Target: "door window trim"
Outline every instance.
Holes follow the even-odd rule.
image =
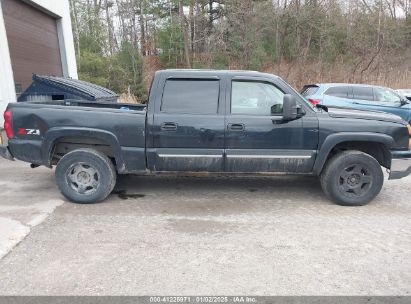
[[[259,78],[257,77],[253,78],[247,77],[238,76],[231,78],[229,81],[230,84],[227,93],[229,97],[229,108],[226,115],[241,116],[263,117],[281,118],[284,115],[280,114],[268,115],[263,115],[244,113],[232,113],[232,100],[233,86],[233,82],[247,82],[262,83],[274,86],[277,89],[285,95],[286,94],[287,94],[284,90],[270,80]]]
[[[220,115],[220,109],[221,101],[224,96],[222,93],[223,91],[222,84],[223,86],[223,81],[217,76],[200,76],[196,77],[178,76],[171,76],[165,78],[162,85],[162,92],[159,100],[159,104],[158,113],[174,115],[201,115],[199,116],[210,115],[215,116]],[[168,81],[218,81],[218,96],[216,112],[214,113],[192,113],[184,112],[186,113],[170,112],[162,110],[165,90],[166,85]]]

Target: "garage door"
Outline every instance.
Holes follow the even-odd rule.
[[[63,76],[56,22],[56,19],[30,5],[25,3],[21,0],[1,0],[4,19],[9,46],[12,65],[16,87],[16,91],[25,90],[30,84],[33,73],[59,76]]]

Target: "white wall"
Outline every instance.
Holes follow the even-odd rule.
[[[19,1],[23,1],[57,18],[57,24],[63,72],[64,76],[76,79],[78,78],[74,44],[70,14],[69,0],[17,0]],[[8,103],[16,101],[16,97],[13,74],[4,22],[0,0],[0,129],[3,124],[3,113]]]
[[[16,97],[13,74],[10,57],[9,50],[4,22],[1,6],[1,0],[0,3],[0,124],[1,122],[0,128],[3,124],[3,113],[8,103],[16,101]]]

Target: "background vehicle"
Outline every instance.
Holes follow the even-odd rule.
[[[56,165],[56,182],[62,194],[74,202],[89,203],[100,201],[107,197],[114,187],[117,174],[133,173],[138,174],[184,174],[270,175],[274,172],[294,173],[320,176],[323,190],[330,199],[341,205],[362,205],[372,200],[381,190],[384,178],[381,166],[390,169],[390,179],[401,178],[411,173],[410,128],[400,117],[384,113],[321,107],[315,108],[279,77],[256,72],[236,71],[169,70],[156,72],[152,85],[147,106],[122,104],[67,101],[11,103],[5,113],[5,130],[8,138],[0,148],[0,154],[9,159],[15,158],[31,163],[35,166],[42,165],[49,167]]]
[[[394,114],[399,116],[409,123],[411,120],[411,107],[406,98],[391,89],[377,86],[353,84],[343,84],[327,83],[325,84],[314,84],[304,86],[301,91],[302,95],[306,98],[313,104],[318,104],[318,103],[329,106],[345,107],[357,109],[382,111]]]
[[[401,95],[405,96],[407,99],[411,101],[411,89],[400,89],[402,90],[397,90],[395,91]]]

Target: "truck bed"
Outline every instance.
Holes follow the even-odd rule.
[[[86,142],[92,145],[107,145],[109,155],[118,157],[121,161],[119,172],[125,172],[145,170],[145,138],[146,106],[137,104],[101,103],[67,100],[65,101],[39,102],[22,102],[9,104],[8,111],[12,112],[15,137],[9,141],[11,153],[18,159],[36,164],[50,166],[59,159],[59,153],[63,154]],[[50,163],[50,154],[53,155]]]

